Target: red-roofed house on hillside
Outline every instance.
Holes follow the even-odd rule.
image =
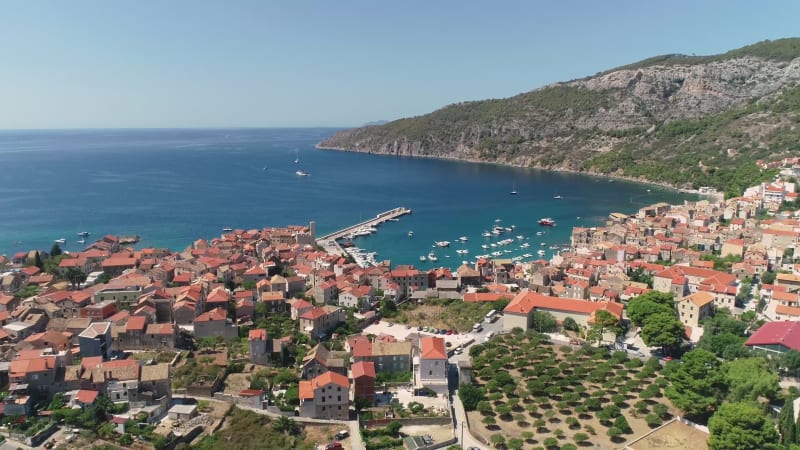
[[[314,338],[318,338],[331,331],[337,326],[345,321],[346,317],[344,309],[331,305],[326,305],[322,307],[315,307],[299,316],[300,331],[305,334]]]
[[[221,337],[225,340],[235,338],[238,334],[237,326],[228,320],[226,310],[221,308],[218,308],[202,314],[193,321],[195,338],[199,339],[207,337]]]
[[[440,394],[447,392],[447,356],[445,348],[444,339],[440,337],[431,337],[427,336],[420,339],[420,351],[414,362],[415,384],[418,389],[426,387]]]
[[[300,416],[324,419],[349,420],[349,396],[350,384],[347,377],[338,373],[330,371],[322,374],[310,380],[302,380],[299,384],[300,407],[299,408]]]
[[[745,346],[751,347],[752,349],[764,351],[770,354],[781,354],[791,350],[800,351],[800,322],[794,321],[782,321],[778,322],[768,322],[763,325],[745,342]]]
[[[375,372],[374,363],[370,361],[361,361],[354,363],[351,367],[351,377],[353,384],[353,399],[364,399],[369,402],[369,405],[373,405],[375,401],[375,380],[376,376]]]

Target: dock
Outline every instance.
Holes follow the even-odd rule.
[[[388,221],[393,221],[404,215],[411,214],[411,210],[402,206],[377,214],[375,218],[369,219],[348,227],[325,235],[317,238],[316,243],[324,248],[330,253],[346,254],[339,244],[336,241],[350,235],[357,230],[363,227],[376,227]]]

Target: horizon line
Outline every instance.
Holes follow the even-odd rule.
[[[333,126],[231,126],[199,126],[195,127],[187,126],[165,127],[74,127],[52,128],[0,128],[0,132],[17,131],[81,131],[104,130],[234,130],[257,129],[308,129],[312,128],[321,129],[341,129],[362,127],[368,124],[361,125]]]

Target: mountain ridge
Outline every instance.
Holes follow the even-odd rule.
[[[715,186],[734,196],[748,185],[770,177],[755,165],[757,159],[772,159],[800,149],[800,38],[790,38],[773,41],[764,41],[718,55],[704,56],[662,55],[572,81],[555,83],[507,98],[454,103],[424,115],[396,120],[385,124],[340,131],[319,143],[319,148],[405,156],[442,158],[607,175],[654,182],[680,188]]]

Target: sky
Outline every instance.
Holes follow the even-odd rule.
[[[638,0],[422,1],[265,1],[141,1],[3,2],[0,6],[0,129],[101,128],[288,127],[317,126],[344,127],[423,114],[455,102],[506,97],[552,83],[578,78],[660,54],[715,54],[763,40],[799,36],[800,1],[756,2],[748,0],[651,2]]]

